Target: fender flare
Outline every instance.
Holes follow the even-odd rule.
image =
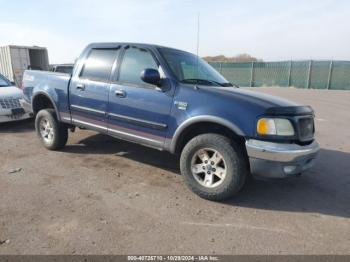
[[[53,106],[56,113],[57,120],[60,121],[61,121],[60,115],[56,104],[50,96],[49,94],[43,91],[40,91],[36,92],[33,96],[31,100],[32,108],[33,113],[34,111],[34,103],[33,103],[36,98],[40,95],[42,95],[46,97],[46,98],[50,100],[50,101]]]
[[[197,123],[204,122],[209,122],[221,125],[226,127],[235,133],[240,136],[244,136],[243,132],[238,126],[231,122],[227,120],[220,117],[208,115],[204,115],[202,116],[198,116],[192,117],[186,120],[180,124],[176,130],[172,138],[169,142],[169,151],[173,153],[175,152],[178,141],[182,134],[185,129],[190,126]]]

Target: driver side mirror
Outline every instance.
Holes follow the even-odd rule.
[[[149,84],[155,85],[159,87],[161,83],[161,80],[160,75],[158,70],[150,68],[149,68],[142,71],[141,74],[140,78],[145,82]]]

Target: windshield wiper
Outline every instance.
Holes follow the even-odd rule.
[[[231,84],[229,83],[220,83],[216,81],[212,80],[204,79],[198,79],[194,78],[192,79],[184,79],[180,82],[187,83],[205,84],[209,84],[213,85],[213,84],[217,86],[221,86],[223,87],[228,85],[226,84],[230,84],[231,87]]]
[[[222,83],[222,86],[227,87],[235,87],[233,86],[238,87],[236,85],[229,82],[225,83]]]

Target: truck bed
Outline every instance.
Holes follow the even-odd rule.
[[[22,87],[24,91],[25,98],[28,103],[32,104],[33,97],[40,93],[40,94],[45,95],[50,99],[58,113],[58,119],[66,118],[64,119],[70,118],[69,108],[68,103],[68,90],[71,77],[69,74],[60,73],[44,71],[30,70],[25,70],[23,78]]]

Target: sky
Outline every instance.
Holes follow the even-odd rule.
[[[48,48],[50,63],[66,63],[73,62],[87,44],[94,42],[130,42],[153,43],[177,48],[196,53],[197,41],[197,22],[199,13],[199,56],[218,55],[234,56],[245,52],[265,61],[311,59],[350,60],[350,1],[346,0],[230,0],[124,0],[98,0],[22,1],[0,0],[0,46],[11,44],[44,46]]]

